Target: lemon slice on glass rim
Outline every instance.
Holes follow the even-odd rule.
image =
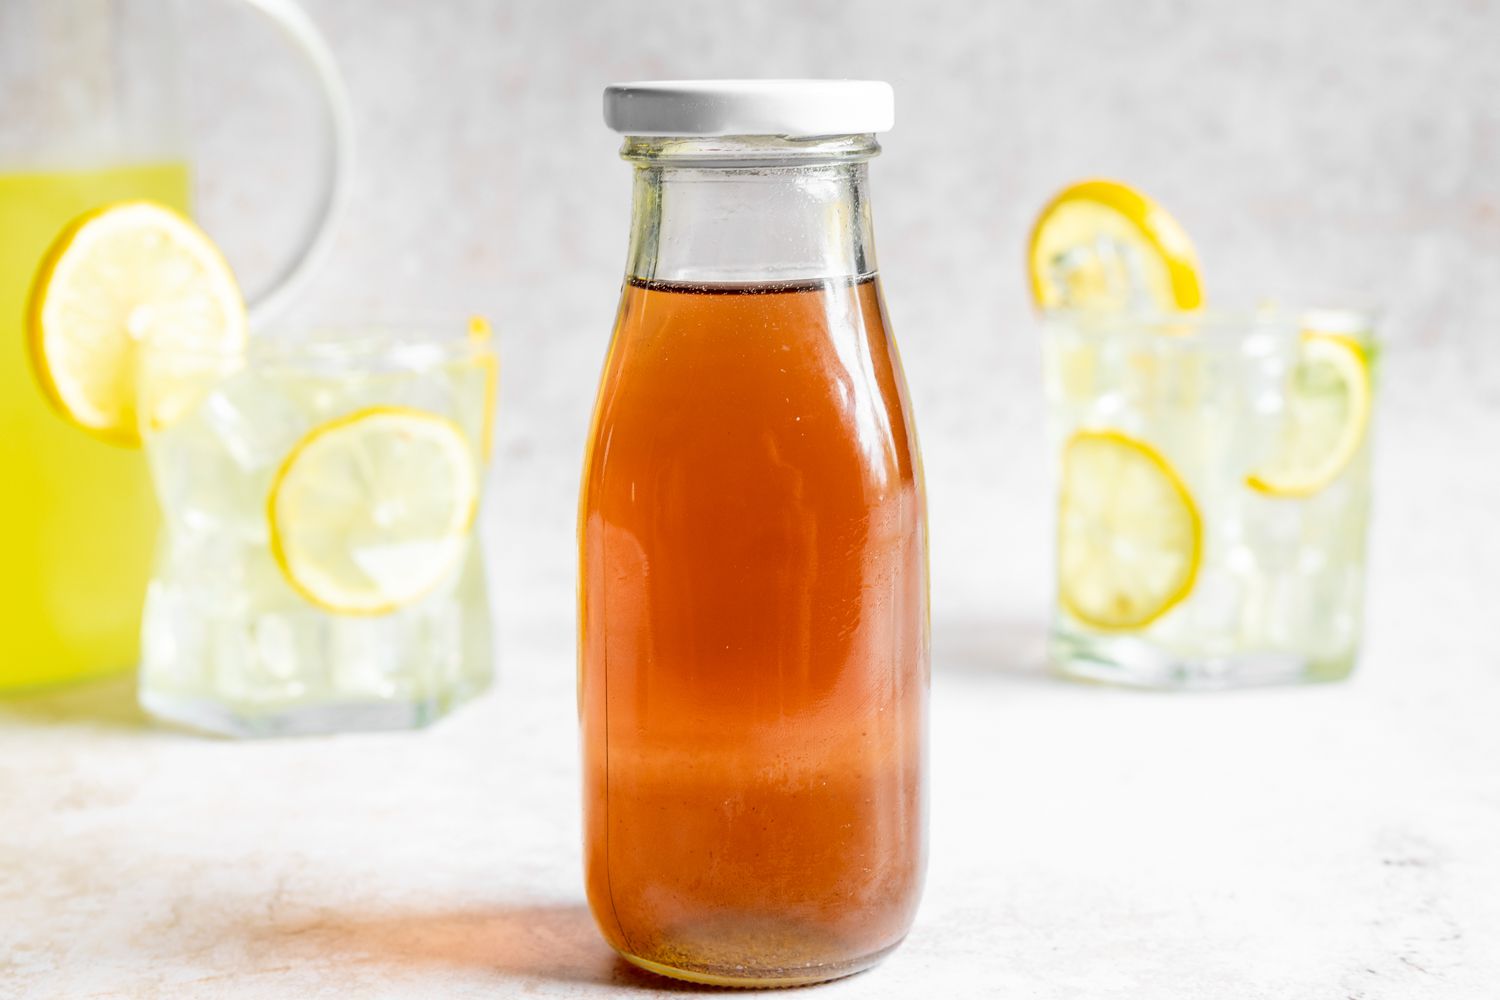
[[[418,601],[447,580],[467,556],[467,536],[477,512],[480,481],[472,447],[459,425],[444,416],[408,407],[377,405],[325,423],[308,432],[284,459],[273,480],[267,503],[272,555],[289,584],[306,599],[327,612],[348,615],[381,615]]]
[[[1246,483],[1253,490],[1273,497],[1298,498],[1314,495],[1336,480],[1357,454],[1365,438],[1372,408],[1373,388],[1367,350],[1356,338],[1346,334],[1306,329],[1301,336],[1296,363],[1287,388],[1285,420],[1275,452],[1264,465],[1247,476]]]
[[[1063,448],[1058,529],[1058,601],[1072,616],[1091,627],[1107,630],[1140,629],[1157,620],[1191,592],[1198,572],[1203,542],[1202,520],[1197,505],[1181,477],[1155,447],[1115,430],[1085,430],[1074,433]]]
[[[1038,215],[1028,242],[1027,261],[1034,303],[1041,309],[1068,308],[1122,312],[1145,305],[1162,310],[1196,309],[1203,301],[1196,252],[1181,225],[1157,203],[1129,186],[1113,180],[1093,179],[1073,184],[1054,196]]]
[[[232,272],[214,243],[191,220],[155,202],[133,201],[113,204],[84,214],[63,229],[44,257],[33,283],[27,310],[27,342],[33,368],[46,397],[67,420],[101,439],[124,446],[139,446],[142,417],[154,427],[165,427],[189,410],[203,390],[205,380],[184,366],[168,377],[152,378],[149,399],[141,399],[140,363],[147,348],[186,358],[211,359],[210,368],[221,371],[224,360],[243,356],[247,343],[246,306]]]

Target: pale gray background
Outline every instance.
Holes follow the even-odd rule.
[[[922,430],[931,497],[934,589],[931,863],[923,904],[909,941],[878,969],[808,997],[1088,1000],[1493,1000],[1500,974],[1500,672],[1495,651],[1500,480],[1500,4],[1478,0],[1277,2],[577,3],[305,1],[329,35],[354,93],[362,149],[349,216],[294,321],[491,313],[506,353],[499,445],[486,521],[502,660],[496,690],[427,732],[234,745],[151,729],[133,708],[129,680],[0,702],[0,858],[0,936],[0,996],[605,998],[662,988],[611,957],[582,904],[572,625],[574,504],[586,426],[626,251],[628,171],[600,120],[599,90],[609,79],[724,74],[877,76],[896,85],[898,122],[873,170],[880,263]],[[1348,684],[1203,696],[1152,696],[1049,682],[1037,676],[1050,580],[1036,337],[1023,291],[1022,242],[1033,212],[1063,182],[1096,172],[1130,179],[1168,204],[1198,241],[1210,287],[1355,286],[1392,307],[1379,425],[1368,639],[1359,671]],[[295,106],[300,82],[267,30],[226,3],[193,5],[193,113],[202,152],[201,215],[252,285],[294,226],[313,117]]]
[[[1040,203],[1066,181],[1098,173],[1127,179],[1167,204],[1198,242],[1209,288],[1348,289],[1372,293],[1390,307],[1389,398],[1458,395],[1500,402],[1500,4],[1482,0],[1270,2],[846,2],[666,3],[308,0],[306,6],[327,33],[353,92],[360,150],[352,200],[333,251],[290,321],[488,312],[503,335],[504,397],[489,526],[500,585],[526,583],[533,605],[554,607],[571,592],[573,508],[587,419],[615,308],[629,218],[629,170],[601,121],[600,90],[609,80],[709,76],[843,76],[888,79],[896,89],[898,122],[873,170],[878,256],[917,411],[930,484],[936,618],[975,627],[1013,621],[1027,637],[1040,625],[1047,588],[1036,341],[1023,279],[1023,238]],[[313,162],[297,67],[253,17],[218,2],[199,4],[191,21],[202,214],[251,284],[291,233],[301,172]],[[1479,426],[1448,427],[1481,454]],[[506,619],[536,611],[504,606]]]

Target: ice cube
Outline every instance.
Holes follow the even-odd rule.
[[[331,621],[328,657],[332,670],[332,683],[339,697],[353,699],[367,698],[388,699],[399,696],[415,680],[406,669],[413,652],[410,613],[397,612],[386,616],[367,618],[340,618]]]
[[[410,408],[458,420],[457,398],[458,394],[452,371],[441,368],[428,368],[405,371],[383,371],[358,375],[343,375],[334,380],[319,380],[323,395],[319,402],[321,414],[325,419],[373,406]]]
[[[1244,607],[1245,596],[1243,580],[1229,568],[1208,566],[1200,572],[1188,607],[1191,611],[1193,628],[1208,636],[1237,636]]]
[[[226,453],[241,472],[256,472],[272,468],[281,462],[307,429],[307,421],[270,373],[247,370],[234,375],[219,386],[201,405],[202,418]]]

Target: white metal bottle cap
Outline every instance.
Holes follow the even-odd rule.
[[[797,137],[886,132],[894,125],[894,95],[890,84],[880,81],[846,80],[786,80],[714,80],[646,81],[610,84],[604,91],[604,119],[609,128],[621,134],[647,136],[701,136],[766,135]]]

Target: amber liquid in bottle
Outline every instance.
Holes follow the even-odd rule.
[[[587,890],[593,911],[610,944],[638,965],[705,982],[776,985],[830,978],[871,965],[902,940],[917,906],[925,858],[923,785],[928,662],[924,500],[905,388],[874,279],[701,285],[629,279],[595,411],[581,506],[580,704],[584,758]]]

